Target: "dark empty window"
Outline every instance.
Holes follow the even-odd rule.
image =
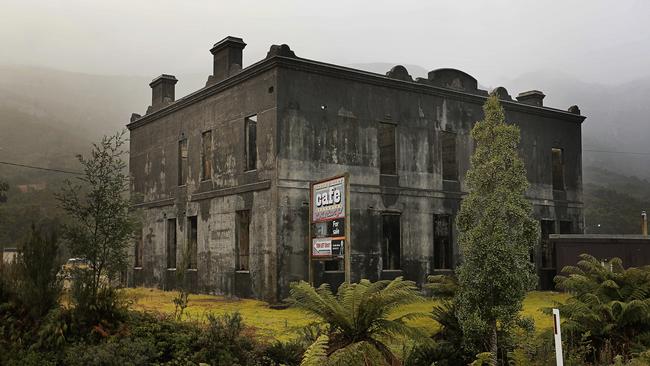
[[[198,240],[197,236],[198,232],[197,221],[197,216],[188,217],[188,241],[187,254],[188,252],[187,267],[189,269],[197,269],[198,245]]]
[[[400,216],[393,214],[382,215],[383,232],[382,245],[382,256],[383,270],[396,270],[400,269],[400,256],[401,252],[400,243]]]
[[[341,260],[330,260],[324,262],[324,270],[327,271],[343,271],[343,261]]]
[[[396,163],[395,124],[380,123],[378,133],[379,158],[380,160],[380,174],[397,175]]]
[[[246,118],[245,123],[246,147],[245,151],[246,155],[246,170],[256,170],[257,154],[257,140],[256,135],[257,115]]]
[[[441,150],[443,178],[445,180],[458,180],[458,172],[456,154],[456,134],[452,132],[445,131],[441,131]]]
[[[560,221],[560,234],[571,234],[573,233],[572,228],[572,222],[570,221]]]
[[[541,230],[540,243],[542,258],[542,268],[552,268],[554,265],[554,259],[555,257],[554,248],[549,238],[550,234],[555,234],[555,221],[551,220],[540,220]]]
[[[176,218],[172,219],[167,219],[167,234],[166,238],[167,242],[166,248],[167,252],[167,268],[176,268],[177,235],[176,234]]]
[[[142,230],[137,230],[136,233],[135,241],[134,254],[134,267],[138,268],[142,268],[143,256],[143,239]]]
[[[187,163],[188,156],[187,139],[179,140],[178,149],[178,185],[180,186],[186,184],[188,164]]]
[[[558,148],[552,148],[552,182],[554,190],[564,190],[565,188],[564,171],[563,150]]]
[[[453,265],[452,261],[453,257],[452,235],[452,224],[450,215],[434,215],[434,269],[452,269]]]
[[[249,266],[250,222],[250,210],[244,210],[242,211],[237,211],[236,223],[237,227],[237,258],[236,269],[242,271],[248,271],[250,267]]]
[[[207,131],[202,134],[202,148],[201,157],[202,165],[201,176],[201,180],[207,180],[211,179],[212,173],[212,131]]]

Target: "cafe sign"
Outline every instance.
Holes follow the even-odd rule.
[[[333,220],[345,217],[346,211],[345,183],[346,177],[342,176],[313,184],[311,194],[312,222],[320,222]]]
[[[312,260],[319,261],[344,261],[345,278],[348,283],[350,279],[350,253],[349,180],[349,174],[340,175],[310,184],[310,204],[309,267],[310,283],[313,283]]]

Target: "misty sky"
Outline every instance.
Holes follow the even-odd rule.
[[[341,64],[384,62],[420,65],[425,68],[454,67],[472,74],[484,85],[494,85],[527,72],[541,70],[560,70],[588,82],[615,84],[650,75],[650,1],[427,1],[306,1],[210,1],[196,0],[180,1],[158,0],[105,1],[71,0],[60,1],[0,0],[2,19],[0,23],[0,64],[34,65],[89,73],[138,75],[153,77],[162,74],[211,73],[211,56],[208,51],[213,43],[228,35],[243,37],[248,45],[244,52],[245,66],[263,58],[271,44],[287,43],[301,57]]]

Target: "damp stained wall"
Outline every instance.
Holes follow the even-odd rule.
[[[475,78],[455,69],[433,70],[426,79],[413,80],[404,67],[395,67],[385,76],[297,58],[286,45],[272,46],[266,59],[217,79],[211,75],[206,87],[180,100],[173,101],[174,76],[161,75],[164,92],[157,94],[154,86],[152,105],[144,117],[136,116],[130,124],[132,192],[143,224],[131,254],[132,264],[141,252],[140,266],[128,270],[129,283],[171,289],[179,286],[178,272],[184,273],[186,284],[194,291],[258,298],[273,302],[286,298],[290,282],[308,279],[309,221],[309,182],[349,172],[350,177],[352,281],[386,279],[402,276],[422,284],[430,273],[449,273],[453,268],[435,268],[433,223],[435,215],[448,215],[452,223],[467,187],[464,180],[474,147],[469,133],[475,122],[483,118],[482,106],[488,93],[478,88]],[[560,221],[570,222],[571,233],[583,233],[581,158],[581,124],[585,118],[577,113],[542,107],[542,92],[528,92],[515,102],[503,88],[498,88],[508,123],[517,124],[521,131],[520,149],[530,184],[527,195],[532,202],[537,220],[552,220],[558,233]],[[384,215],[399,215],[400,267],[387,271],[382,253]],[[396,175],[380,174],[378,131],[383,124],[395,127]],[[250,270],[237,272],[237,211],[250,210]],[[443,180],[441,139],[444,130],[454,135],[457,179]],[[257,115],[257,170],[247,171],[245,156],[245,119]],[[185,269],[182,262],[188,243],[188,218],[197,217],[197,268]],[[553,191],[551,148],[563,149],[565,189]],[[201,164],[202,133],[212,131],[212,175],[202,181]],[[337,285],[343,280],[343,272],[325,270],[321,262],[314,262],[315,282]],[[176,219],[176,268],[168,268],[168,220]],[[179,183],[179,140],[188,140],[187,179]],[[452,224],[453,262],[458,264],[457,231]],[[243,41],[230,37],[225,42],[242,48]],[[538,250],[534,258],[541,271],[541,254]],[[216,54],[225,46],[221,42],[212,49]],[[157,104],[156,95],[170,96]]]

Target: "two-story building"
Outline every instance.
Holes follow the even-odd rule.
[[[175,101],[175,76],[163,75],[151,81],[152,103],[144,116],[133,114],[130,124],[130,169],[133,181],[132,190],[143,218],[143,227],[133,249],[133,266],[129,272],[130,284],[173,288],[181,270],[196,291],[227,294],[276,301],[288,296],[289,282],[308,279],[309,243],[309,183],[347,172],[350,178],[351,280],[374,280],[400,276],[423,283],[429,274],[452,271],[459,260],[454,219],[466,190],[465,179],[474,145],[469,133],[475,122],[483,118],[482,106],[489,92],[479,89],[476,78],[456,69],[438,69],[415,81],[404,67],[396,66],[383,75],[297,57],[287,45],[271,46],[266,58],[244,68],[242,62],[245,43],[239,38],[227,37],[211,48],[214,68],[204,88]],[[581,163],[581,124],[585,119],[575,105],[564,111],[543,106],[544,94],[538,91],[522,92],[514,100],[502,86],[493,90],[500,96],[507,120],[521,128],[520,150],[531,186],[527,192],[544,235],[534,257],[545,287],[553,262],[553,249],[546,238],[553,233],[583,233],[583,217]],[[314,282],[341,283],[343,276],[339,262],[314,262]]]

